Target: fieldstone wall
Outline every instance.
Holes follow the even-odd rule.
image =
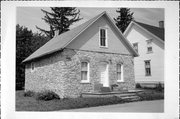
[[[116,54],[108,53],[97,52],[87,51],[77,50],[69,49],[65,49],[63,53],[67,55],[66,56],[72,59],[66,62],[68,70],[65,70],[69,72],[67,72],[65,81],[65,94],[68,98],[68,96],[74,97],[78,96],[83,92],[89,92],[94,91],[94,84],[96,83],[100,83],[100,77],[99,64],[102,62],[107,62],[109,65],[109,77],[110,85],[114,84],[118,84],[120,88],[134,89],[135,87],[134,73],[133,58],[132,56]],[[88,61],[90,65],[90,83],[81,83],[81,62],[83,61]],[[116,66],[118,63],[122,63],[124,68],[124,82],[117,82],[117,77]]]
[[[66,67],[64,60],[65,60],[63,56],[62,56],[60,52],[54,54],[49,57],[48,57],[34,61],[35,67],[36,68],[32,71],[30,66],[32,65],[30,63],[26,64],[25,77],[25,91],[26,91],[30,90],[35,92],[39,92],[47,90],[55,91],[53,92],[57,93],[62,99],[64,96],[64,83],[63,76],[64,78],[64,73],[66,69],[65,67]]]
[[[33,90],[38,92],[40,91],[47,90],[51,90],[55,92],[61,97],[78,97],[83,92],[93,92],[94,90],[94,84],[99,83],[100,83],[100,77],[99,64],[102,62],[107,62],[109,65],[109,77],[110,85],[113,84],[118,84],[120,88],[121,87],[124,87],[128,89],[134,89],[135,87],[133,59],[133,57],[129,55],[123,55],[110,53],[96,52],[78,50],[68,49],[64,49],[63,52],[58,52],[55,54],[49,57],[44,58],[35,62],[35,66],[36,66],[35,70],[32,72],[30,68],[30,64],[27,64],[26,69],[26,76],[25,89],[28,90]],[[81,62],[84,61],[88,61],[90,66],[90,82],[88,83],[81,83]],[[124,82],[117,82],[117,76],[116,67],[117,63],[122,63],[124,68]]]

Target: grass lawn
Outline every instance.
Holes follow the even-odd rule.
[[[58,99],[47,101],[37,100],[33,97],[24,97],[24,91],[16,91],[16,111],[52,111],[66,109],[72,109],[77,108],[97,106],[110,104],[114,104],[123,103],[122,99],[118,98],[119,97],[103,98],[76,98],[70,99],[72,98],[64,99]]]
[[[99,106],[104,105],[115,104],[119,104],[127,102],[118,97],[96,98],[78,98],[70,99],[72,98],[64,99],[56,99],[48,101],[37,100],[33,97],[25,97],[24,95],[24,91],[16,91],[16,111],[53,111],[67,109],[71,109],[87,107]],[[144,93],[139,96],[142,97],[142,100],[146,100],[163,99],[164,97],[164,93],[146,89]]]

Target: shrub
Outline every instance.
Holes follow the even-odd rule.
[[[136,88],[142,88],[140,84],[138,83],[136,83]]]
[[[43,92],[37,93],[36,98],[38,100],[42,100],[46,101],[56,99],[60,99],[60,98],[55,92],[51,91],[47,91],[49,90]]]
[[[140,93],[142,94],[137,94],[140,98],[140,100],[153,100],[164,99],[164,95],[161,93]]]
[[[27,97],[31,97],[35,95],[36,94],[32,91],[26,91],[25,93],[24,91],[24,96]]]
[[[144,88],[142,89],[154,90],[156,88],[152,87],[145,86],[141,88]]]
[[[163,89],[162,84],[160,82],[156,85],[155,90],[161,92],[163,91]]]
[[[112,84],[111,87],[112,92],[116,86],[117,87],[119,86],[116,84]]]

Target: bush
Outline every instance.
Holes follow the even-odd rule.
[[[112,92],[114,89],[115,88],[119,86],[116,84],[112,84],[111,87]]]
[[[161,93],[142,93],[140,94],[136,94],[141,98],[139,99],[143,101],[144,100],[153,100],[164,99],[164,95]]]
[[[43,92],[37,93],[36,98],[38,100],[42,100],[46,101],[56,99],[60,99],[60,98],[55,92],[51,91],[45,91]]]
[[[160,82],[156,85],[155,90],[161,92],[163,91],[163,89],[162,84]]]
[[[136,83],[136,88],[142,88],[140,84],[138,83]]]
[[[32,91],[26,91],[25,93],[24,91],[24,96],[27,97],[31,97],[35,95],[36,94]]]

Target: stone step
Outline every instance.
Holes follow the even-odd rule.
[[[112,92],[90,92],[82,93],[81,96],[84,97],[111,97],[116,96],[121,98],[125,97],[123,98],[128,98],[129,96],[129,98],[133,96],[135,96],[139,97],[135,94],[142,92],[141,90],[130,90],[128,91],[123,91],[125,92],[121,91],[115,92],[116,91]]]
[[[135,101],[140,100],[140,97],[138,96],[128,96],[124,97],[122,97],[120,98],[124,100]]]
[[[129,93],[131,94],[128,93],[124,94],[126,93],[122,94],[118,94],[117,96],[122,97],[135,96],[137,95],[134,93]]]
[[[101,95],[93,94],[82,94],[82,97],[109,97],[116,96],[121,98],[125,97],[123,98],[128,97],[136,96],[136,94],[134,93],[129,93],[131,94],[127,93],[125,94],[109,94],[103,95],[99,94]]]

